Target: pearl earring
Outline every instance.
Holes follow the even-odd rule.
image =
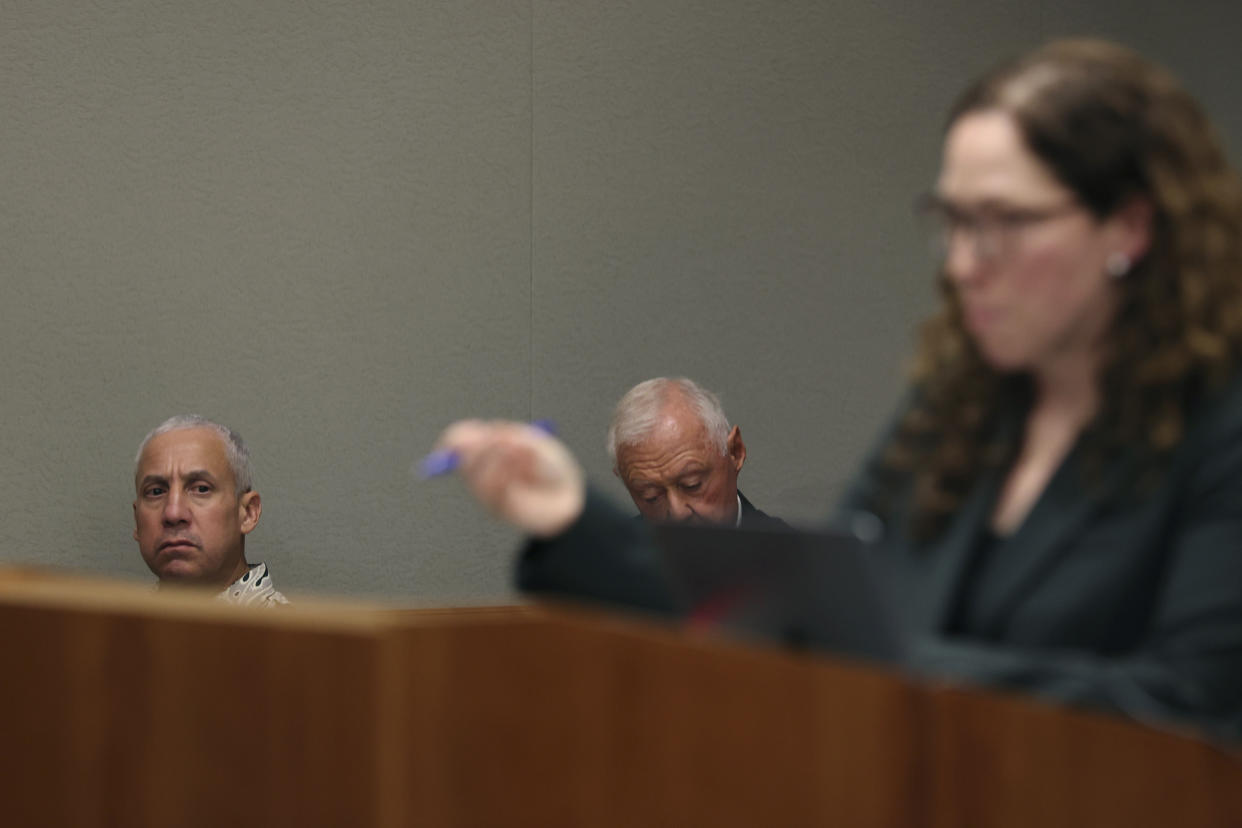
[[[1121,279],[1131,270],[1131,263],[1130,259],[1126,254],[1119,252],[1113,252],[1107,256],[1105,264],[1105,271],[1112,279]]]

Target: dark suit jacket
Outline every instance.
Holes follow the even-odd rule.
[[[1242,739],[1242,382],[1236,382],[1192,418],[1186,438],[1153,488],[1134,490],[1137,458],[1123,458],[1093,480],[1084,473],[1080,448],[1072,450],[1018,530],[981,563],[973,558],[1004,476],[1000,472],[981,479],[941,538],[925,547],[910,542],[906,530],[907,514],[899,508],[888,517],[883,545],[914,641],[912,667],[924,673],[1025,690],[1060,700],[1115,710],[1139,719],[1188,722],[1229,739]],[[675,611],[646,532],[591,494],[582,518],[560,539],[531,546],[518,567],[522,587],[583,595],[666,613]],[[837,519],[848,520],[867,505],[879,479],[874,463],[868,463],[842,502]],[[954,615],[960,620],[952,635],[947,632]]]
[[[681,610],[662,573],[649,523],[639,515],[626,519],[612,503],[588,487],[584,513],[563,535],[549,541],[531,540],[519,557],[516,579],[520,588],[530,591],[573,597],[583,597],[666,616],[676,615]],[[742,525],[753,528],[787,527],[784,522],[759,510],[739,491],[742,507]]]
[[[769,515],[753,506],[739,489],[738,494],[741,506],[741,519],[738,528],[774,528],[787,526],[783,520]]]
[[[754,506],[739,489],[737,493],[741,508],[741,519],[738,524],[738,528],[766,528],[787,527],[786,523],[781,519],[768,515]],[[633,516],[635,520],[645,520],[641,514]]]
[[[1231,739],[1242,739],[1242,382],[1236,381],[1191,417],[1186,437],[1159,478],[1144,487],[1137,455],[1123,457],[1094,476],[1085,467],[1081,444],[1074,447],[1015,533],[997,542],[982,562],[975,555],[1004,480],[1003,470],[980,479],[941,538],[921,547],[907,535],[907,513],[899,507],[888,520],[884,546],[894,566],[909,628],[923,633],[915,649],[915,667],[932,674],[966,678],[991,685],[1028,689],[1053,698],[1117,710],[1139,719],[1188,720]],[[871,461],[841,503],[838,520],[865,506],[879,478]]]

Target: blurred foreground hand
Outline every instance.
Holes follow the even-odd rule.
[[[519,422],[464,420],[448,426],[437,442],[436,449],[455,452],[458,456],[458,470],[480,502],[500,518],[531,534],[544,538],[560,534],[576,520],[583,510],[585,499],[584,475],[578,463],[563,443],[534,426]]]

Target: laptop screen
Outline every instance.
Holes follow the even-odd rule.
[[[880,562],[868,546],[849,534],[774,528],[756,529],[665,525],[654,527],[666,578],[690,627],[717,629],[796,647],[821,650],[883,662],[899,662],[903,654],[903,639]]]

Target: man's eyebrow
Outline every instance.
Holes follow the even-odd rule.
[[[207,480],[213,482],[217,481],[214,474],[206,469],[191,470],[182,475],[182,479],[189,480]],[[139,483],[139,487],[144,487],[149,484],[154,483],[162,483],[168,486],[168,479],[165,475],[150,474],[143,477]]]

